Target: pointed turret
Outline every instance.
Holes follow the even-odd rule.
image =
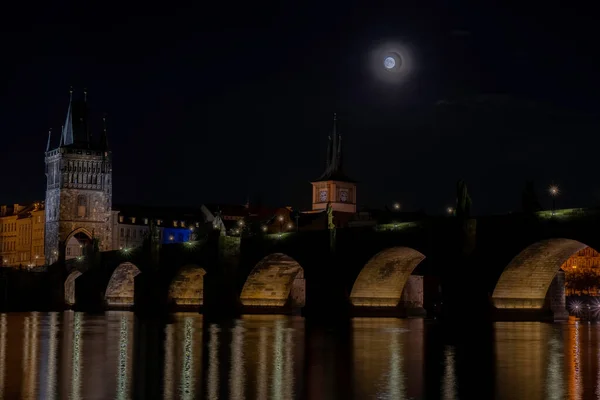
[[[62,145],[69,145],[73,144],[74,140],[73,132],[72,113],[72,103],[73,91],[72,86],[69,92],[70,95],[66,118],[63,126],[62,135],[61,139]]]
[[[46,152],[48,152],[50,151],[51,143],[51,136],[52,130],[50,127],[48,134],[48,138],[47,143]]]
[[[349,182],[353,182],[343,173],[342,166],[342,138],[337,129],[337,114],[334,112],[333,119],[333,128],[331,136],[328,137],[328,144],[326,168],[323,174],[319,177],[318,181],[331,180],[337,180]]]
[[[108,151],[109,149],[108,139],[107,135],[107,131],[106,114],[103,117],[103,131],[100,140],[100,149],[103,151]]]

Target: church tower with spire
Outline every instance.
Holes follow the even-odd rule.
[[[112,157],[108,144],[105,118],[102,133],[97,138],[93,136],[89,124],[88,114],[87,91],[83,91],[83,96],[77,100],[73,99],[73,93],[71,89],[66,118],[58,139],[58,146],[53,148],[51,135],[48,139],[45,156],[47,184],[45,204],[45,258],[48,263],[56,262],[61,256],[67,259],[83,256],[83,249],[94,239],[98,240],[100,250],[111,250],[112,236],[110,220],[112,204]]]
[[[337,117],[334,113],[333,122],[333,130],[331,136],[328,137],[328,145],[326,167],[324,173],[317,179],[311,183],[313,188],[312,207],[313,210],[323,210],[327,208],[327,204],[331,203],[333,210],[339,212],[356,213],[356,182],[345,175],[343,169],[342,136],[338,133],[337,124]]]

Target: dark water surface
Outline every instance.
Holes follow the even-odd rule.
[[[309,327],[301,317],[265,316],[249,316],[229,324],[215,325],[204,324],[202,316],[197,314],[175,314],[170,324],[141,323],[130,312],[109,312],[104,315],[65,312],[46,313],[0,314],[0,398],[9,399],[326,399],[600,399],[600,324],[496,323],[488,329],[474,329],[475,325],[460,327],[451,334],[438,322],[415,319],[353,319],[347,328],[335,331]]]

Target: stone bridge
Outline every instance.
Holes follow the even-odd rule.
[[[220,236],[217,231],[202,241],[161,246],[156,252],[141,248],[137,250],[99,253],[88,257],[58,278],[49,278],[48,283],[57,286],[53,293],[53,304],[83,309],[128,308],[153,310],[157,307],[198,310],[210,315],[229,315],[248,312],[275,313],[301,312],[305,315],[335,316],[352,315],[423,315],[425,311],[472,318],[488,316],[498,319],[565,319],[564,277],[559,272],[560,267],[571,255],[588,246],[600,250],[600,212],[596,210],[560,210],[555,213],[543,212],[532,215],[519,214],[478,218],[465,221],[450,217],[381,225],[375,227],[339,229],[332,240],[330,231],[295,232],[276,235],[254,235],[241,238]]]

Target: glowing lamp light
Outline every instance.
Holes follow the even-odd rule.
[[[263,232],[266,232],[268,228],[266,227],[268,226],[263,225],[261,228]]]
[[[290,229],[291,229],[293,225],[290,223],[288,223],[287,228]]]
[[[572,268],[575,269],[578,267],[575,265],[573,265]]]
[[[244,226],[244,222],[241,218],[239,221],[238,219],[238,225],[240,226]]]
[[[80,248],[83,248],[83,245],[79,245]]]
[[[557,185],[553,185],[549,187],[549,192],[551,196],[556,196],[560,194],[560,191],[558,186]]]
[[[173,241],[174,240],[174,236],[172,235],[170,235],[169,238],[170,241]]]
[[[6,259],[3,260],[4,263],[8,263],[8,260]]]
[[[123,252],[128,253],[129,251],[129,249],[128,248],[124,248],[123,251]]]
[[[192,233],[194,231],[194,227],[190,227],[189,229]]]
[[[401,207],[399,203],[397,202],[393,204],[394,211],[395,210],[400,210]]]
[[[281,223],[284,219],[284,217],[280,215],[278,218],[278,219]]]
[[[446,210],[448,214],[452,215],[454,212],[454,208],[452,207],[447,207],[447,210]]]
[[[39,255],[35,255],[35,259],[39,259]]]

